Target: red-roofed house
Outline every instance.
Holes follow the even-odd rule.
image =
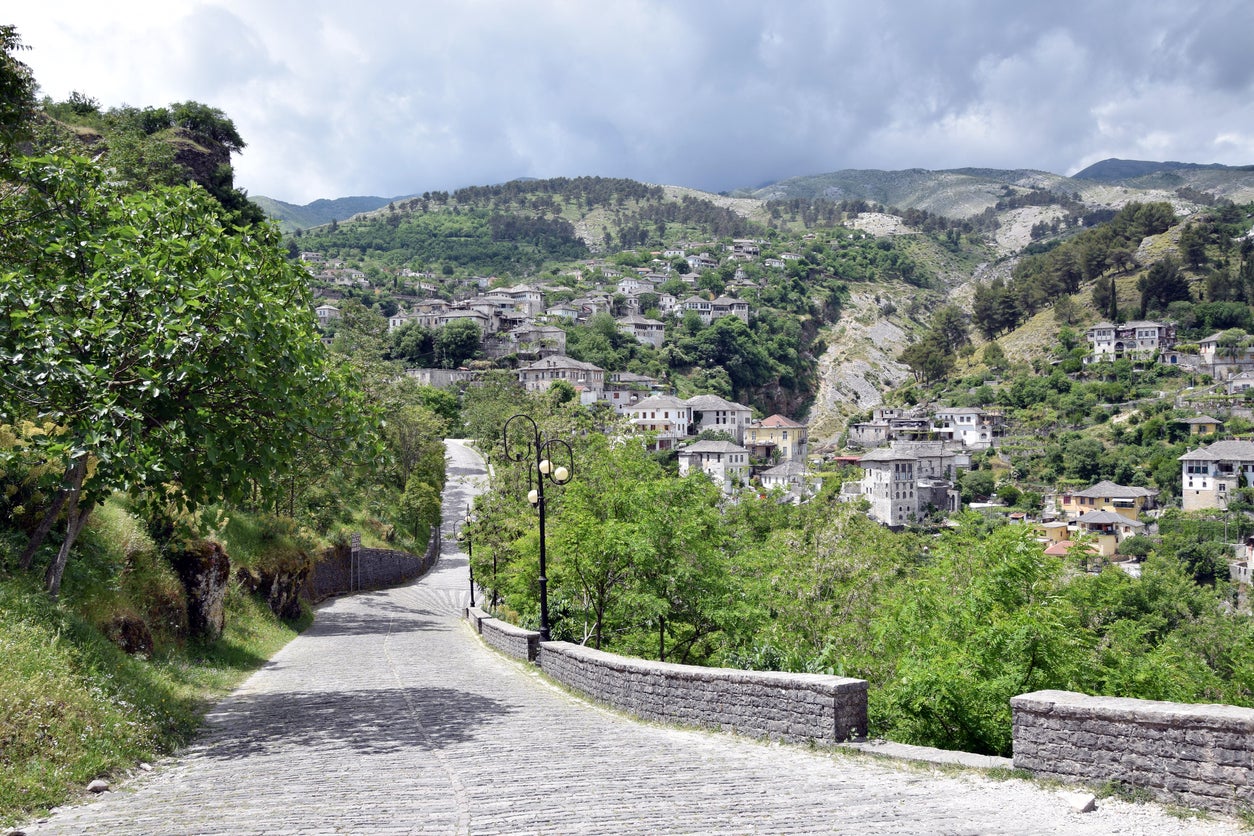
[[[776,413],[761,421],[751,423],[745,430],[745,444],[756,457],[781,462],[795,459],[804,460],[808,449],[808,426],[797,422]]]

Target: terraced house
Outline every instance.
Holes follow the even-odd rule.
[[[1254,485],[1254,441],[1224,440],[1186,453],[1178,458],[1182,465],[1182,486],[1181,497],[1183,510],[1188,511],[1212,508],[1226,508],[1230,496],[1239,488]]]

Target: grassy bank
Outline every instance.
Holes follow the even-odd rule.
[[[121,507],[102,508],[70,564],[62,599],[55,603],[37,586],[37,577],[12,571],[18,536],[12,533],[0,539],[0,827],[71,799],[94,778],[117,778],[141,763],[173,750],[191,739],[211,701],[229,691],[308,624],[310,615],[290,625],[274,617],[265,603],[232,586],[227,598],[225,633],[211,644],[186,638],[186,616],[179,582],[140,527]],[[149,654],[127,655],[118,646],[117,626],[139,617],[151,628],[153,643]]]

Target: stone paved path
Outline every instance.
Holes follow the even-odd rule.
[[[537,672],[487,650],[458,616],[468,597],[466,559],[456,549],[451,526],[444,531],[450,546],[429,576],[404,588],[337,599],[319,609],[315,623],[211,713],[205,734],[189,749],[128,784],[89,803],[59,810],[49,820],[24,828],[28,834],[616,834],[947,833],[1136,834],[1240,832],[1231,821],[1179,819],[1158,806],[1103,800],[1092,814],[1073,813],[1059,791],[1020,780],[995,781],[976,772],[952,772],[796,746],[766,744],[718,734],[640,724],[575,698],[548,684]],[[455,442],[448,445],[453,477],[445,498],[446,520],[460,520],[483,467],[475,455]]]

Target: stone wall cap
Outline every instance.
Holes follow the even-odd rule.
[[[1254,709],[1230,705],[1207,703],[1185,703],[1087,695],[1081,693],[1056,690],[1042,690],[1012,697],[1010,701],[1012,708],[1041,713],[1051,713],[1058,709],[1111,720],[1136,721],[1198,727],[1218,727],[1247,730],[1254,734]]]
[[[748,670],[731,668],[711,668],[627,657],[564,641],[541,642],[542,651],[582,658],[612,669],[663,674],[678,679],[699,679],[704,678],[767,684],[771,683],[796,685],[802,683],[818,688],[829,688],[835,691],[865,691],[869,687],[866,680],[830,675]]]

